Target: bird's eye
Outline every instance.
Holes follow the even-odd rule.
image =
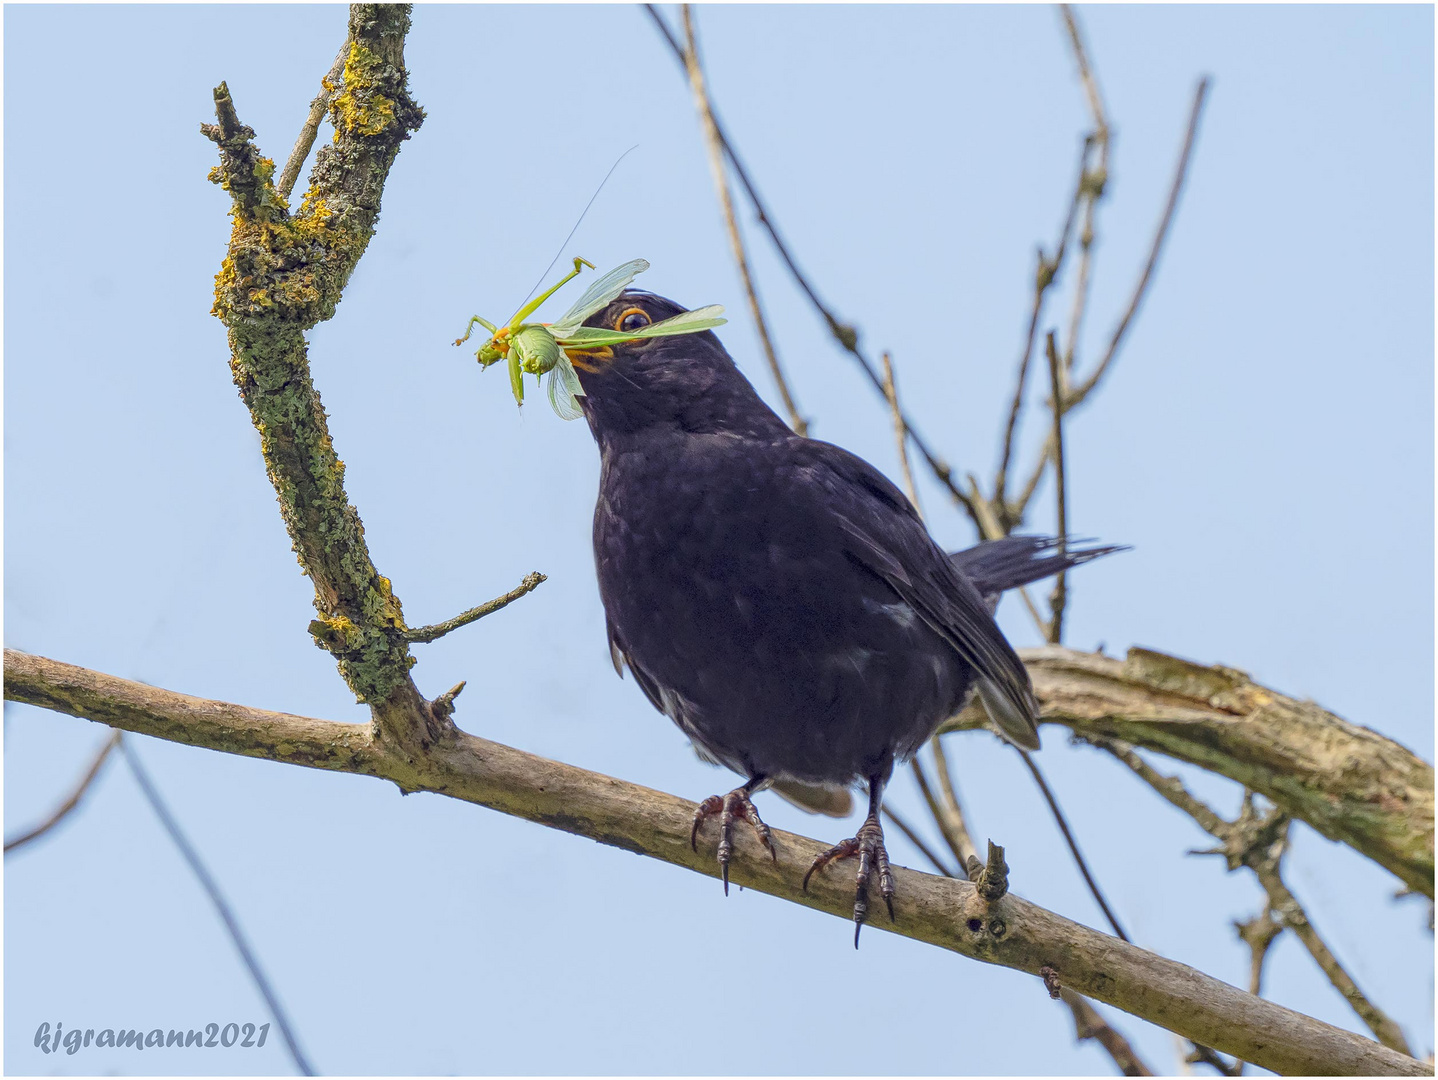
[[[651,320],[647,313],[637,308],[629,308],[618,318],[615,328],[621,332],[634,332],[650,324]]]

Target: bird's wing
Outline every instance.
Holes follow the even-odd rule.
[[[978,590],[934,543],[906,498],[872,466],[844,450],[810,440],[832,478],[829,500],[849,557],[881,579],[960,655],[977,673],[977,690],[989,714],[1005,735],[1024,748],[1038,749],[1037,706],[1026,669],[999,628]]]

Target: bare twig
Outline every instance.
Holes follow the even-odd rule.
[[[1282,852],[1264,853],[1252,856],[1248,864],[1269,896],[1272,908],[1284,925],[1293,931],[1337,990],[1381,1042],[1402,1053],[1410,1053],[1407,1042],[1398,1024],[1366,997],[1314,928],[1304,909],[1282,879],[1280,864]]]
[[[1187,175],[1192,152],[1209,86],[1209,79],[1205,77],[1198,83],[1191,108],[1185,136],[1166,204],[1152,243],[1147,260],[1131,295],[1129,304],[1111,336],[1106,352],[1092,373],[1064,397],[1065,414],[1081,405],[1097,387],[1110,368],[1141,305],[1152,280],[1153,274],[1167,237]],[[1054,455],[1055,448],[1051,438],[1045,444],[1044,449],[1019,499],[1010,507],[1009,512],[1015,520],[1020,520],[1045,468]]]
[[[942,836],[961,869],[966,868],[969,859],[973,856],[975,848],[961,817],[950,813],[948,808],[936,798],[920,760],[917,755],[909,763],[920,790]]]
[[[116,731],[103,743],[77,784],[66,799],[42,822],[30,829],[4,842],[3,852],[7,854],[44,835],[66,818],[81,802],[101,770],[111,752],[120,740],[120,732]]]
[[[823,319],[837,342],[852,355],[874,388],[883,394],[883,380],[875,365],[858,345],[858,331],[852,326],[841,321],[820,299],[808,279],[800,269],[774,223],[751,178],[716,113],[713,113],[714,126],[735,174],[754,208],[759,221],[768,233],[775,248],[797,283]],[[951,466],[936,453],[906,415],[903,421],[909,436],[935,476],[960,506],[975,520],[975,510],[969,497],[955,481]],[[644,7],[687,76],[685,51],[653,5],[645,3]]]
[[[1081,33],[1069,4],[1059,4],[1059,10],[1069,34],[1079,71],[1079,76],[1089,103],[1090,111],[1094,119],[1097,137],[1107,138],[1108,127],[1101,94],[1087,54]]]
[[[977,848],[967,827],[967,822],[956,791],[951,770],[939,736],[935,736],[929,741],[935,757],[936,773],[945,812],[951,824],[950,828],[959,840],[964,854],[960,861],[960,867],[966,867],[968,856],[976,853]]]
[[[1233,925],[1238,935],[1250,949],[1251,955],[1249,992],[1257,996],[1261,996],[1264,967],[1271,946],[1284,928],[1283,924],[1272,918],[1273,908],[1271,898],[1259,914],[1245,921],[1235,921]]]
[[[546,580],[547,576],[538,572],[531,572],[525,576],[517,587],[502,595],[440,623],[404,631],[405,640],[412,643],[427,643],[500,610],[531,592]]]
[[[1169,231],[1186,178],[1191,154],[1210,83],[1208,77],[1203,77],[1197,85],[1181,152],[1167,201],[1146,262],[1133,292],[1127,309],[1114,330],[1105,354],[1091,375],[1078,386],[1067,405],[1069,409],[1078,406],[1102,379],[1117,355],[1126,333],[1143,301]]]
[[[330,72],[322,80],[322,89],[312,101],[307,119],[299,134],[276,187],[280,196],[287,200],[315,141],[321,123],[339,86],[339,81],[351,48],[351,40],[347,37],[338,54]]]
[[[1224,855],[1231,871],[1247,865],[1267,893],[1273,913],[1298,936],[1333,985],[1380,1041],[1400,1053],[1409,1054],[1408,1045],[1398,1025],[1373,1003],[1360,990],[1313,927],[1300,903],[1283,882],[1279,863],[1286,851],[1290,817],[1278,807],[1262,814],[1256,809],[1251,791],[1246,793],[1241,813],[1233,822],[1224,819],[1190,792],[1179,778],[1161,775],[1144,761],[1131,746],[1114,739],[1088,738],[1090,742],[1113,755],[1173,805],[1187,813],[1220,842],[1221,846],[1208,853]]]
[[[438,792],[717,877],[719,870],[711,853],[690,850],[694,802],[530,755],[449,727],[429,745],[396,744],[386,725],[338,723],[199,699],[6,649],[5,697],[171,740],[256,757],[388,779],[408,791]],[[1426,1075],[1430,1067],[1365,1038],[1250,995],[1195,970],[1053,914],[1012,894],[991,905],[980,897],[972,884],[894,867],[896,923],[879,920],[874,929],[915,938],[974,958],[1035,974],[1046,963],[1062,973],[1065,986],[1276,1072]],[[844,874],[814,878],[806,894],[799,886],[805,872],[828,847],[817,840],[773,830],[774,860],[747,831],[739,836],[729,877],[737,883],[852,922],[853,880]]]
[[[1087,999],[1062,986],[1059,995],[1072,1012],[1075,1026],[1075,1036],[1080,1041],[1093,1040],[1099,1043],[1115,1062],[1124,1076],[1154,1076],[1153,1072],[1139,1056],[1129,1041],[1109,1024]]]
[[[907,431],[899,401],[894,370],[889,351],[881,353],[884,376],[884,392],[891,411],[900,466],[906,493],[922,520],[923,514],[912,472],[907,447]]]
[[[1048,259],[1041,247],[1037,252],[1033,304],[1019,361],[1015,389],[1006,424],[1000,462],[995,474],[993,503],[1004,517],[1003,527],[994,536],[1007,535],[1014,523],[1008,519],[1006,512],[1007,502],[1006,496],[1008,472],[1011,464],[1016,434],[1025,392],[1027,375],[1048,290],[1055,283],[1065,260],[1070,237],[1088,173],[1087,164],[1093,137],[1087,137],[1081,149],[1077,178],[1053,257]]]
[[[1116,935],[1125,942],[1130,940],[1112,911],[1089,869],[1064,815],[1042,773],[1030,754],[1022,750],[1017,750],[1040,790],[1056,821],[1074,860],[1090,891]]]
[[[196,851],[182,832],[129,743],[119,738],[120,732],[115,732],[120,748],[140,789],[165,830],[208,896],[257,988],[266,1002],[297,1069],[305,1076],[316,1075],[299,1046],[292,1024],[262,969],[228,902]]]
[[[713,178],[732,251],[764,354],[790,420],[791,427],[800,435],[807,435],[807,423],[797,407],[774,347],[758,295],[753,282],[743,239],[736,218],[725,170],[723,148],[715,122],[698,50],[690,4],[683,4],[682,13],[686,42],[684,56],[685,64],[698,109]]]
[[[1066,570],[1061,567],[1065,557],[1068,533],[1067,514],[1067,495],[1063,430],[1063,375],[1053,332],[1049,332],[1046,341],[1046,353],[1049,367],[1052,401],[1052,438],[1055,449],[1055,479],[1057,515],[1058,558],[1061,565],[1050,598],[1051,617],[1049,621],[1047,637],[1050,644],[1060,644],[1062,640],[1064,610],[1067,602]]]
[[[1098,163],[1092,171],[1086,168],[1079,184],[1084,198],[1084,217],[1080,232],[1080,256],[1071,308],[1062,375],[1064,392],[1061,398],[1066,399],[1069,391],[1069,375],[1073,367],[1077,345],[1088,301],[1097,208],[1107,188],[1111,139],[1107,115],[1094,71],[1075,14],[1069,5],[1061,4],[1060,12],[1068,32],[1080,79],[1087,98],[1094,127],[1089,142],[1098,148]]]

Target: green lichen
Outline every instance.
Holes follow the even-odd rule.
[[[215,89],[218,123],[203,130],[220,148],[221,164],[210,177],[232,195],[230,247],[215,278],[213,312],[229,330],[232,375],[261,438],[261,450],[299,565],[315,584],[317,617],[309,625],[316,642],[331,653],[358,700],[376,704],[405,683],[411,664],[399,600],[369,558],[360,517],[345,495],[345,466],[335,452],[324,411],[309,374],[304,332],[333,315],[345,284],[372,237],[384,180],[402,142],[424,117],[406,92],[404,68],[384,59],[409,26],[407,9],[357,7],[351,14],[353,41],[344,67],[344,89],[334,104],[337,139],[318,154],[309,189],[293,214],[274,186],[275,164],[255,150],[252,131],[239,122],[226,86]]]

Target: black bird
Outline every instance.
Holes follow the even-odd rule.
[[[834,860],[857,855],[856,936],[867,916],[871,877],[893,916],[893,883],[878,813],[894,764],[912,755],[976,691],[1004,735],[1024,748],[1037,749],[1036,704],[1027,672],[991,616],[999,592],[1113,549],[1057,554],[1050,539],[1011,537],[950,556],[933,541],[909,500],[873,466],[838,446],[797,435],[764,403],[711,331],[569,352],[583,388],[582,409],[601,452],[601,476],[593,533],[597,573],[615,670],[627,666],[650,701],[688,735],[701,754],[747,778],[734,792],[704,800],[694,818],[693,843],[705,818],[719,816],[718,857],[727,893],[733,822],[746,821],[773,855],[772,841],[750,798],[770,783],[831,788],[866,782],[870,809],[860,830],[815,861],[805,879]],[[586,323],[627,332],[685,311],[669,299],[631,289]]]

